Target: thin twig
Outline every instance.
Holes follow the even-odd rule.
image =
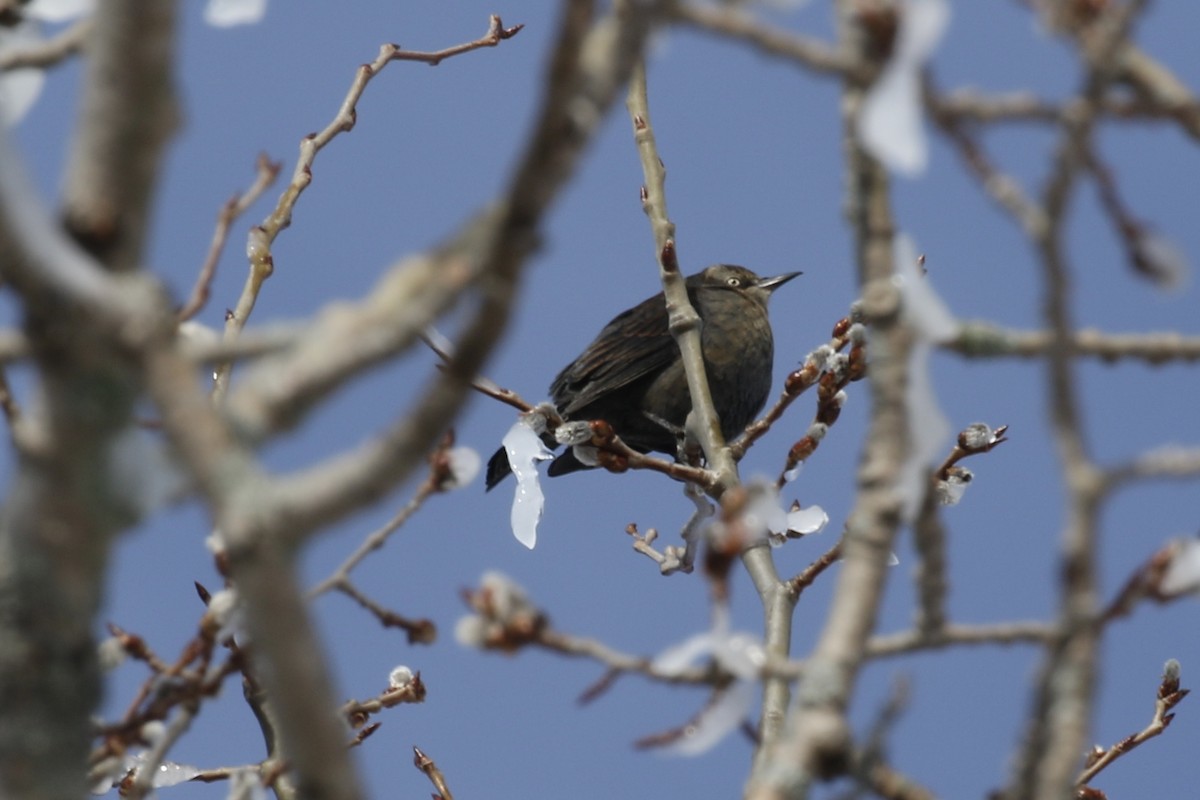
[[[612,648],[598,640],[565,634],[547,628],[537,634],[531,642],[545,649],[567,656],[587,658],[602,664],[610,671],[621,673],[636,673],[661,683],[691,685],[713,685],[729,677],[724,671],[711,666],[690,668],[665,672],[655,669],[650,658],[623,653]]]
[[[935,800],[933,793],[886,763],[886,742],[908,705],[910,697],[910,683],[902,675],[894,682],[890,696],[880,711],[868,735],[866,744],[855,756],[852,772],[859,784],[868,789],[875,795],[886,800]]]
[[[624,471],[624,469],[641,469],[659,472],[683,483],[693,483],[701,487],[707,492],[715,491],[719,476],[711,470],[653,456],[634,450],[616,435],[612,435],[599,444],[600,448],[618,455],[617,464],[609,467],[610,471]]]
[[[321,131],[305,136],[300,145],[300,154],[291,180],[270,215],[250,232],[248,246],[250,271],[239,300],[226,321],[225,338],[232,339],[238,336],[248,320],[263,284],[275,270],[271,247],[278,234],[290,225],[294,208],[300,196],[312,181],[312,167],[318,153],[337,136],[353,129],[357,116],[356,106],[369,82],[392,61],[418,61],[437,66],[444,59],[486,47],[493,47],[517,34],[523,26],[504,27],[499,16],[491,15],[487,33],[479,39],[433,52],[406,51],[393,44],[384,44],[375,60],[359,68],[348,92],[333,119]],[[213,391],[215,399],[220,400],[227,391],[232,364],[225,364],[218,369]]]
[[[432,759],[414,745],[414,765],[429,778],[435,789],[434,800],[453,800],[451,793],[447,785],[443,774]]]
[[[865,651],[868,658],[880,658],[927,650],[958,646],[969,646],[997,644],[1002,645],[1023,643],[1034,644],[1046,644],[1054,634],[1053,625],[1040,621],[971,625],[948,623],[934,633],[915,630],[898,633],[877,635],[868,640]]]
[[[1175,361],[1190,362],[1200,360],[1200,337],[1188,337],[1174,331],[1143,333],[1111,333],[1089,328],[1069,332],[1066,347],[1072,357],[1093,357],[1109,363],[1129,359],[1143,360],[1151,364],[1160,364]],[[1037,358],[1044,357],[1051,347],[1053,336],[1049,331],[1027,331],[1005,328],[976,320],[964,324],[955,340],[942,346],[947,349],[969,358],[993,358],[1006,357]]]
[[[490,397],[514,408],[523,413],[528,413],[534,410],[535,405],[528,402],[523,397],[513,390],[500,386],[486,377],[477,376],[472,379],[470,384],[472,389],[485,396]],[[448,368],[453,358],[453,344],[435,329],[428,329],[421,337],[425,343],[441,360],[443,369]]]
[[[833,564],[842,558],[843,542],[840,540],[802,571],[787,582],[788,589],[794,597],[798,597],[808,586],[812,585],[819,576]]]
[[[412,498],[384,524],[366,536],[362,543],[328,576],[308,591],[308,596],[311,600],[333,589],[339,589],[349,580],[350,572],[356,567],[371,553],[382,548],[390,536],[402,527],[421,507],[428,498],[439,491],[439,486],[442,478],[435,467],[417,489]]]
[[[1189,694],[1190,690],[1179,688],[1178,662],[1174,662],[1174,667],[1169,663],[1159,687],[1156,698],[1154,714],[1150,722],[1144,729],[1121,740],[1106,750],[1097,750],[1089,757],[1087,766],[1076,780],[1077,787],[1083,787],[1090,783],[1098,774],[1119,758],[1147,741],[1163,733],[1175,717],[1170,711]]]
[[[435,624],[429,619],[411,619],[384,607],[369,597],[355,586],[347,577],[338,581],[334,588],[352,599],[377,618],[385,628],[398,628],[406,632],[408,644],[431,644],[436,640],[437,632]]]
[[[1031,238],[1040,235],[1047,225],[1046,212],[1026,191],[1016,178],[999,169],[964,123],[964,118],[950,112],[942,102],[938,93],[932,84],[932,79],[926,72],[925,104],[931,118],[958,151],[966,167],[975,175],[981,186],[1003,210],[1009,213]]]
[[[93,18],[89,16],[80,20],[51,38],[33,45],[9,49],[0,52],[0,72],[25,68],[44,68],[56,66],[79,52],[93,29]]]
[[[178,312],[178,318],[181,323],[195,316],[208,302],[218,263],[232,225],[274,182],[282,167],[282,162],[271,162],[265,154],[260,154],[256,162],[256,178],[249,188],[229,199],[220,210],[210,246],[188,300]]]
[[[969,427],[959,434],[954,447],[938,469],[933,472],[936,480],[946,480],[955,466],[964,459],[971,456],[987,453],[1007,440],[1006,435],[1009,425],[1001,425],[994,429],[981,423]]]
[[[1128,463],[1110,469],[1105,476],[1105,484],[1112,489],[1136,481],[1141,481],[1164,478],[1193,479],[1200,477],[1200,447],[1183,447],[1172,445],[1146,452]]]
[[[833,45],[762,24],[740,8],[725,6],[716,6],[680,0],[671,4],[669,14],[673,20],[710,33],[748,44],[763,54],[784,58],[815,72],[839,77],[855,68]]]
[[[401,704],[423,703],[428,692],[419,672],[417,672],[401,683],[392,685],[375,697],[365,700],[350,700],[339,707],[339,713],[353,729],[363,728],[372,715]]]

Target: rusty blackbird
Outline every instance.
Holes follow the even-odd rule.
[[[680,352],[668,329],[668,314],[662,292],[615,316],[581,354],[558,374],[550,387],[550,396],[559,413],[567,420],[605,420],[629,447],[642,452],[656,451],[675,455],[691,402]],[[703,321],[701,340],[709,386],[724,438],[731,439],[743,430],[763,407],[770,391],[773,365],[773,338],[767,315],[767,302],[773,291],[801,273],[796,272],[765,278],[737,265],[713,265],[685,279],[690,301]],[[512,470],[503,446],[489,460],[485,486],[489,491]],[[547,474],[554,476],[588,468],[569,448],[552,462]]]

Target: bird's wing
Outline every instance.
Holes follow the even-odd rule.
[[[668,330],[668,318],[663,295],[659,294],[624,312],[613,319],[579,357],[560,372],[550,387],[551,396],[561,412],[569,417],[614,390],[627,385],[647,375],[660,371],[678,357],[677,346]]]

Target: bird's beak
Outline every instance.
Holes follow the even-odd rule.
[[[804,274],[798,271],[783,274],[772,277],[761,278],[757,284],[757,288],[765,289],[772,292],[799,275]]]

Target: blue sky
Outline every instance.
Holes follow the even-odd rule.
[[[658,475],[594,473],[549,482],[538,547],[528,552],[507,531],[511,483],[485,496],[480,482],[431,503],[356,574],[362,587],[400,613],[433,618],[441,635],[432,647],[411,647],[339,596],[314,604],[344,697],[375,695],[398,662],[420,670],[430,691],[425,705],[394,708],[357,756],[373,796],[424,796],[429,784],[409,763],[414,743],[436,759],[459,797],[737,796],[748,773],[750,745],[734,736],[700,759],[677,759],[633,751],[632,740],[684,722],[704,703],[705,693],[628,678],[583,708],[575,698],[603,672],[598,665],[537,652],[502,656],[463,649],[451,634],[464,609],[457,592],[497,568],[523,584],[559,629],[647,655],[708,626],[707,586],[699,575],[665,577],[632,551],[623,529],[632,520],[672,541],[691,509],[679,489]],[[251,179],[259,151],[293,167],[300,137],[325,125],[339,106],[358,64],[373,59],[383,41],[430,51],[481,35],[491,12],[527,27],[512,41],[438,65],[393,64],[371,84],[358,107],[358,125],[317,157],[313,182],[274,248],[276,271],[261,297],[252,322],[304,318],[334,298],[361,297],[396,258],[435,245],[503,187],[531,123],[557,4],[362,0],[354,4],[274,3],[260,25],[222,30],[203,25],[200,4],[184,4],[178,75],[185,123],[171,149],[155,216],[149,265],[182,299],[202,261],[218,207]],[[742,263],[764,274],[805,271],[775,296],[776,383],[822,341],[856,296],[851,234],[843,218],[842,135],[835,82],[705,35],[678,29],[656,37],[649,73],[651,105],[682,262],[690,273],[714,262]],[[1010,425],[1008,444],[970,463],[977,480],[961,506],[947,509],[952,619],[975,623],[1055,615],[1058,536],[1064,519],[1061,479],[1046,420],[1045,371],[1037,361],[972,362],[939,353],[932,364],[940,402],[956,430],[977,420]],[[542,399],[551,379],[615,313],[658,291],[653,242],[638,200],[641,174],[626,115],[617,107],[546,221],[544,246],[529,264],[515,317],[486,374],[534,401]],[[914,700],[889,739],[892,764],[945,797],[979,796],[1005,782],[1027,709],[1037,652],[992,647],[879,661],[864,671],[851,718],[863,732],[900,674],[910,678]],[[1031,246],[964,172],[957,155],[935,136],[926,175],[893,184],[895,217],[926,255],[930,278],[956,315],[1019,328],[1041,325],[1041,277]],[[202,509],[188,504],[156,515],[118,545],[104,620],[113,620],[170,656],[191,634],[200,610],[191,581],[219,585],[203,540],[210,530]],[[1053,100],[1075,90],[1081,74],[1067,45],[1041,32],[1023,4],[958,4],[933,64],[942,88],[1028,89]],[[1089,447],[1102,464],[1120,463],[1153,446],[1200,441],[1195,368],[1085,362],[1078,369]],[[1200,335],[1197,280],[1168,293],[1133,275],[1088,183],[1075,196],[1068,245],[1077,325],[1127,333],[1169,329]],[[1093,737],[1109,745],[1148,723],[1162,662],[1178,657],[1187,687],[1200,666],[1197,603],[1191,599],[1115,622],[1105,640]],[[1098,141],[1131,206],[1196,262],[1200,153],[1172,124],[1108,122]],[[293,471],[367,439],[409,405],[434,363],[430,353],[417,352],[344,390],[290,438],[270,444],[263,456],[273,470]],[[1139,485],[1118,494],[1102,513],[1102,587],[1106,598],[1166,539],[1196,531],[1200,497],[1194,483]],[[832,543],[850,508],[869,398],[859,384],[830,435],[784,496],[824,506],[832,521],[823,538],[792,543],[776,554],[782,574],[796,573]],[[1169,732],[1111,767],[1095,784],[1114,797],[1194,795],[1200,715],[1186,700]],[[59,68],[16,137],[46,198],[55,198],[77,97],[79,68]],[[263,751],[253,720],[232,683],[173,754],[176,760],[209,767],[259,760]],[[1188,82],[1200,76],[1193,36],[1200,12],[1186,3],[1157,3],[1138,27],[1135,39]],[[996,160],[1036,191],[1055,138],[1044,128],[1011,125],[983,138]],[[305,575],[317,582],[412,493],[410,486],[316,541],[304,557]],[[279,185],[237,225],[201,321],[217,326],[245,280],[244,235],[272,207]],[[808,427],[814,400],[804,397],[743,463],[743,475],[776,474],[789,446]],[[476,397],[457,427],[458,440],[488,456],[514,419],[511,408]],[[914,616],[911,537],[903,533],[878,628],[906,629]],[[796,615],[795,653],[803,656],[823,624],[833,572],[806,594]],[[831,37],[831,6],[817,2],[772,18],[811,35]],[[748,579],[736,574],[732,602],[737,627],[757,631],[761,612]],[[113,676],[107,709],[122,710],[143,674],[129,664]],[[163,798],[224,797],[218,785],[164,789]],[[17,319],[6,296],[4,321]]]

